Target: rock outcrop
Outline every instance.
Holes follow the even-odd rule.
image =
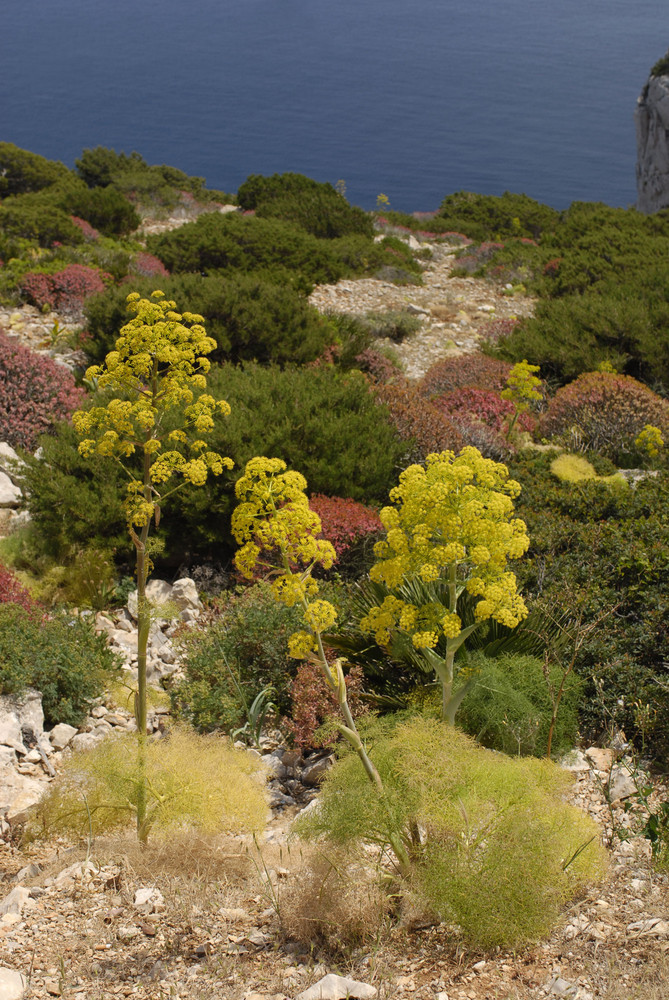
[[[669,75],[651,75],[638,99],[635,114],[637,145],[637,207],[640,212],[651,213],[669,206]]]

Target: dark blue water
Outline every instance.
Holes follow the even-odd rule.
[[[636,200],[633,110],[650,68],[669,46],[669,19],[666,0],[459,0],[118,0],[4,0],[0,6],[0,138],[72,166],[83,148],[100,144],[129,152],[136,148],[149,162],[167,163],[206,178],[210,186],[234,191],[248,174],[292,170],[333,182],[344,179],[349,200],[370,209],[382,191],[394,208],[410,210],[435,208],[446,193],[461,189],[497,194],[507,189],[527,194],[560,208],[579,198],[626,206]]]

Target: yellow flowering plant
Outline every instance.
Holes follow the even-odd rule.
[[[506,388],[501,391],[501,398],[511,401],[514,406],[514,413],[509,422],[506,432],[506,441],[510,441],[519,416],[530,408],[531,404],[542,399],[541,380],[534,375],[541,370],[539,366],[529,364],[525,359],[513,366],[506,380]]]
[[[640,451],[645,453],[650,460],[651,464],[658,458],[665,445],[664,439],[661,430],[656,426],[649,424],[645,424],[643,428],[636,437],[634,444]]]
[[[236,495],[239,502],[232,515],[232,532],[240,547],[235,558],[236,566],[245,577],[252,579],[259,570],[268,573],[275,598],[290,607],[297,605],[302,608],[304,628],[288,637],[289,655],[299,659],[310,659],[321,667],[328,687],[335,693],[344,722],[337,727],[357,754],[369,779],[383,796],[384,790],[379,773],[366,751],[348,705],[342,659],[330,664],[325,655],[322,634],[336,623],[337,611],[331,603],[318,597],[318,584],[311,574],[317,564],[328,570],[335,561],[335,550],[331,543],[317,537],[321,531],[320,517],[310,509],[306,492],[307,482],[301,474],[287,469],[285,463],[277,458],[255,457],[247,463],[244,474],[236,483]],[[394,829],[389,836],[401,868],[408,866],[408,857],[400,836]]]
[[[86,381],[111,394],[108,403],[73,413],[72,422],[81,440],[78,449],[83,456],[97,454],[117,461],[129,477],[124,505],[129,533],[135,548],[138,598],[138,686],[135,709],[141,759],[146,738],[146,655],[150,618],[145,592],[150,566],[147,545],[152,522],[158,527],[162,506],[173,493],[187,485],[202,486],[210,474],[219,475],[234,463],[207,448],[204,436],[213,429],[215,416],[230,414],[229,405],[204,393],[210,363],[205,356],[215,348],[215,341],[206,335],[202,316],[177,312],[175,302],[164,299],[164,293],[156,290],[148,300],[135,292],[127,296],[128,311],[135,315],[121,330],[114,350],[107,355],[104,364],[87,369]],[[137,810],[138,835],[142,843],[147,838],[146,797],[141,795]],[[164,424],[169,413],[181,414],[181,426],[168,432]],[[126,460],[137,453],[141,456],[141,471],[139,475],[127,467]]]
[[[455,653],[478,625],[489,618],[513,628],[528,614],[525,603],[517,591],[515,575],[507,570],[507,561],[522,556],[530,544],[524,521],[514,517],[513,501],[520,491],[520,484],[509,478],[506,466],[483,457],[477,449],[466,446],[457,457],[452,451],[428,455],[424,465],[412,465],[400,475],[399,485],[389,493],[393,506],[384,507],[380,515],[387,536],[375,545],[377,561],[370,571],[371,579],[385,585],[391,592],[380,605],[372,607],[360,622],[361,631],[373,634],[380,646],[388,646],[394,633],[403,633],[409,637],[430,670],[435,670],[442,687],[442,719],[452,724],[461,703],[474,682],[472,678],[455,687]],[[474,609],[475,622],[464,627],[457,604],[465,591],[477,600]],[[442,657],[435,648],[445,638],[446,654]]]

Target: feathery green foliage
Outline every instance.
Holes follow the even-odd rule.
[[[106,740],[93,750],[77,753],[68,758],[61,773],[37,808],[28,833],[47,836],[66,831],[85,836],[89,831],[89,815],[92,835],[126,826],[139,814],[143,786],[147,792],[145,824],[147,834],[150,829],[166,836],[180,830],[192,829],[205,833],[258,831],[265,825],[267,810],[260,782],[254,772],[254,762],[219,737],[198,735],[186,729],[177,728],[159,740],[147,740],[143,770],[140,766],[136,750],[136,736],[130,734]]]
[[[366,841],[388,846],[388,815],[413,845],[411,880],[422,898],[446,921],[459,924],[468,943],[476,948],[515,947],[548,934],[564,903],[605,870],[605,856],[595,821],[562,800],[572,777],[551,763],[531,758],[514,759],[483,749],[453,727],[418,717],[403,721],[377,720],[361,728],[370,754],[384,782],[384,801],[364,779],[350,753],[339,760],[325,781],[318,809],[297,823],[297,832],[306,837],[323,836],[338,844]]]

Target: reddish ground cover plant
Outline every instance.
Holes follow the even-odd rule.
[[[466,442],[452,422],[438,409],[424,398],[416,387],[405,381],[397,381],[392,383],[374,386],[374,391],[379,401],[388,407],[390,419],[402,440],[407,442],[408,447],[405,463],[422,462],[427,454],[449,450],[459,453]]]
[[[318,664],[306,660],[300,662],[290,691],[292,701],[291,718],[286,721],[286,726],[296,746],[302,750],[331,745],[335,743],[339,737],[337,729],[316,738],[316,732],[329,717],[338,717],[339,707],[335,693],[328,687],[322,670]],[[361,700],[363,677],[361,666],[353,666],[345,678],[348,704],[354,719],[366,712],[366,707]],[[330,660],[331,651],[326,648],[326,654]]]
[[[39,435],[49,431],[55,423],[68,418],[81,403],[86,391],[76,388],[72,374],[66,369],[46,357],[37,354],[0,333],[0,440],[5,441],[13,447],[32,451],[36,446]]]
[[[369,539],[370,535],[376,539],[384,530],[377,512],[354,500],[316,494],[309,499],[309,508],[318,515],[321,521],[322,530],[319,536],[331,542],[336,552],[337,562],[359,543]]]
[[[84,237],[87,242],[93,242],[100,237],[100,233],[87,221],[76,216],[70,216],[71,220],[81,231]]]
[[[630,376],[606,372],[591,372],[580,375],[576,380],[557,390],[540,422],[541,433],[548,437],[552,436],[569,435],[583,447],[600,451],[615,460],[625,452],[635,452],[634,440],[647,424],[658,427],[666,439],[669,432],[669,402]]]
[[[47,306],[63,312],[79,312],[87,298],[104,291],[105,283],[113,280],[111,275],[98,269],[78,264],[73,264],[54,274],[45,274],[38,272],[29,272],[24,276],[21,287],[21,293],[39,308]]]
[[[34,611],[37,607],[37,605],[26,588],[20,582],[16,576],[6,567],[0,563],[0,604],[10,603],[19,605],[27,611]]]
[[[507,318],[499,318],[491,319],[480,327],[480,333],[483,340],[490,344],[495,344],[502,338],[510,335],[520,322],[516,317],[511,317]]]
[[[448,416],[465,419],[469,422],[479,422],[500,434],[504,432],[509,422],[514,417],[515,407],[511,401],[502,398],[497,392],[471,387],[464,387],[442,395],[435,398],[432,403]],[[529,413],[521,413],[518,418],[517,425],[519,429],[530,433],[534,430],[535,420]]]
[[[141,252],[136,254],[130,265],[130,273],[143,277],[169,276],[169,272],[158,258],[147,252]]]
[[[378,350],[370,346],[356,356],[355,360],[360,369],[374,382],[385,383],[398,375],[398,368],[393,364],[391,360]]]
[[[424,396],[431,398],[465,387],[473,387],[484,390],[501,391],[505,386],[511,367],[509,363],[475,352],[441,359],[430,367],[418,384],[419,391]]]

